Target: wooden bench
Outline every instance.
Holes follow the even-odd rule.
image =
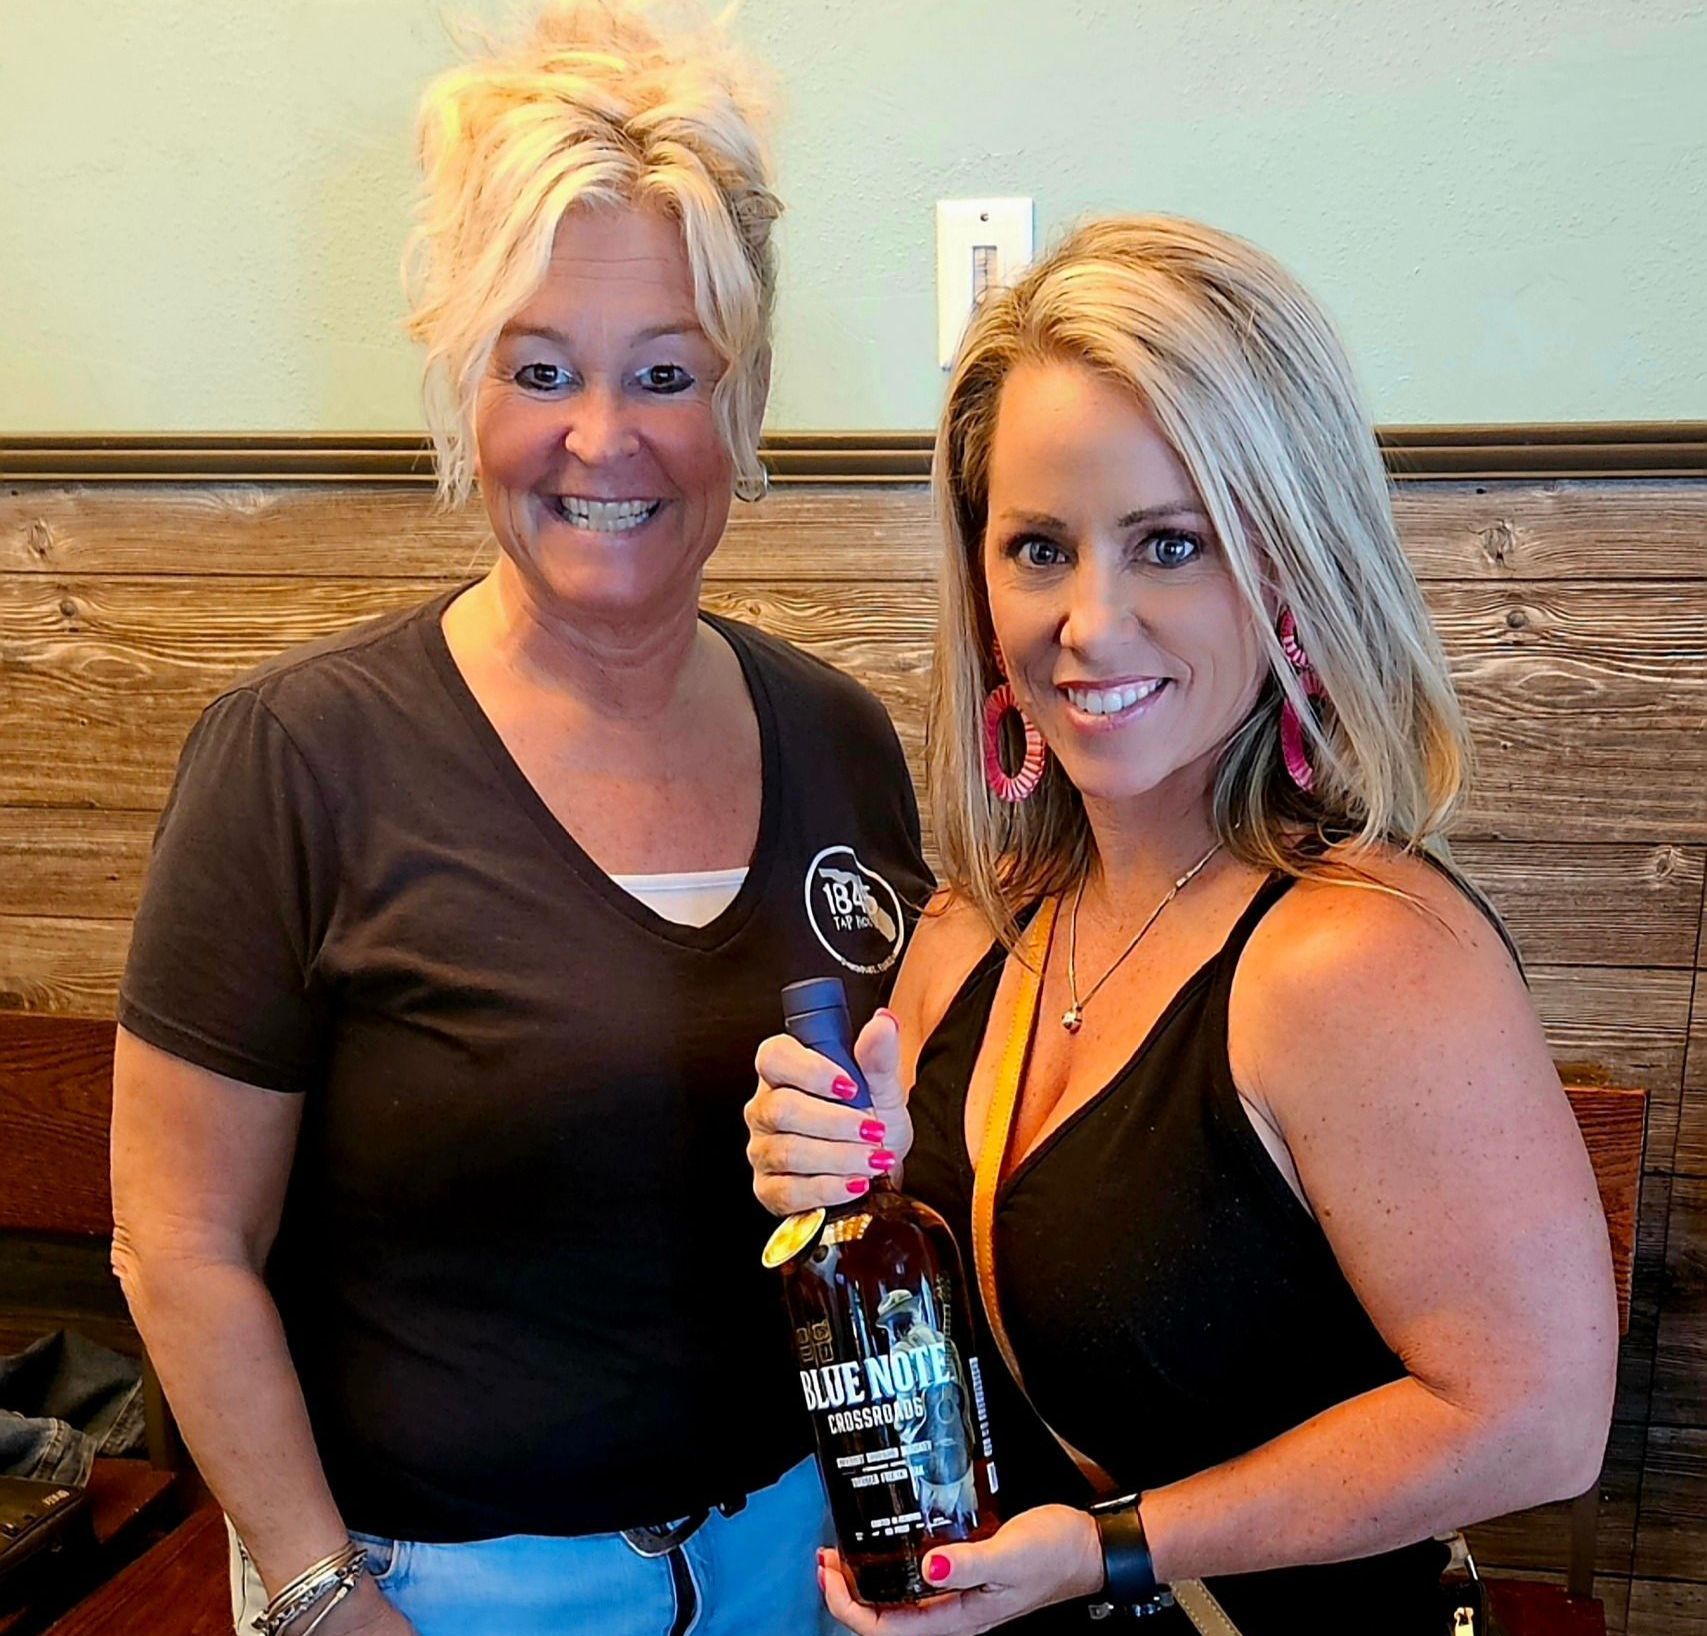
[[[0,1344],[9,1351],[51,1328],[75,1327],[101,1343],[138,1354],[143,1368],[149,1460],[97,1458],[88,1482],[96,1553],[88,1564],[43,1587],[24,1606],[0,1615],[0,1636],[23,1636],[112,1574],[136,1588],[180,1531],[187,1512],[206,1498],[185,1460],[162,1395],[123,1309],[116,1282],[104,1265],[112,1231],[108,1154],[114,1025],[111,1021],[0,1013],[0,1231],[13,1243],[49,1246],[45,1278],[71,1267],[77,1290],[54,1291],[37,1275],[22,1306],[11,1306],[0,1322]],[[221,1529],[219,1567],[198,1596],[176,1587],[185,1622],[162,1600],[158,1618],[112,1622],[88,1629],[147,1632],[152,1636],[190,1636],[193,1622],[210,1608],[218,1610],[226,1636],[231,1628]]]

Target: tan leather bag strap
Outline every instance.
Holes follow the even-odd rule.
[[[1056,899],[1045,899],[1015,953],[1020,968],[1013,1020],[998,1068],[975,1170],[972,1211],[975,1262],[980,1289],[992,1334],[1011,1376],[1025,1393],[1022,1375],[1001,1315],[995,1272],[994,1243],[995,1197],[1010,1143],[1013,1125],[1035,1035],[1042,983],[1059,906]],[[1112,1496],[1117,1488],[1108,1473],[1049,1428],[1100,1497]]]
[[[974,1262],[989,1328],[1010,1374],[1038,1418],[1074,1462],[1099,1497],[1110,1498],[1120,1491],[1110,1474],[1067,1441],[1042,1415],[1028,1393],[1001,1314],[996,1278],[994,1248],[995,1201],[1036,1032],[1042,984],[1059,910],[1058,899],[1045,899],[1013,954],[1019,972],[1013,1019],[999,1064],[975,1169],[972,1209]],[[1202,1636],[1239,1636],[1235,1626],[1200,1580],[1175,1581],[1168,1589]]]

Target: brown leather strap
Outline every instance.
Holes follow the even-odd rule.
[[[1110,1474],[1061,1436],[1037,1409],[1028,1392],[1001,1315],[995,1269],[994,1236],[996,1194],[1012,1136],[1013,1125],[1035,1037],[1043,981],[1059,909],[1058,900],[1045,899],[1010,959],[1017,959],[1019,972],[1012,1023],[999,1064],[975,1168],[972,1210],[974,1262],[989,1328],[1010,1374],[1041,1424],[1054,1436],[1099,1497],[1114,1497],[1121,1491]],[[1204,1636],[1238,1636],[1238,1632],[1202,1581],[1179,1581],[1170,1587],[1179,1605]]]

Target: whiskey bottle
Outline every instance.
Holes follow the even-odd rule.
[[[781,1269],[805,1405],[810,1415],[841,1554],[858,1600],[876,1606],[914,1602],[932,1593],[921,1563],[933,1546],[983,1539],[995,1531],[997,1482],[960,1252],[943,1217],[897,1190],[885,1176],[857,1201],[798,1214],[780,1224],[765,1251],[766,1264]],[[851,1107],[870,1108],[870,1090],[855,1061],[844,987],[836,977],[791,984],[783,990],[785,1025],[790,1035],[839,1064],[859,1088]]]

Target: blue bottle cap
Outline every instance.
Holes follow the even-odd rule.
[[[782,989],[782,1002],[784,1017],[790,1020],[817,1011],[839,1008],[846,1010],[847,1002],[845,986],[839,977],[830,976],[803,980],[789,984]]]

